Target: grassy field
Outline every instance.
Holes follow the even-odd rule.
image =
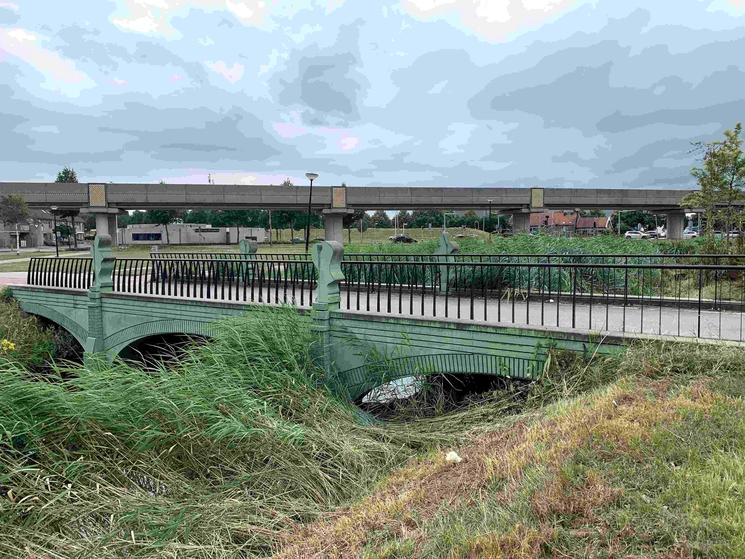
[[[144,372],[125,365],[93,361],[40,375],[28,372],[20,346],[0,356],[0,557],[192,558],[277,557],[399,558],[534,557],[742,557],[745,553],[745,403],[745,348],[699,345],[636,346],[622,357],[581,359],[555,353],[538,384],[493,392],[477,405],[440,416],[400,423],[362,423],[356,410],[316,386],[322,375],[309,357],[314,341],[308,322],[291,310],[266,308],[222,323],[212,343],[190,350],[181,364],[169,370]],[[456,450],[464,461],[452,465],[444,460],[447,451]],[[18,344],[35,343],[32,336],[18,337]]]
[[[349,508],[322,517],[311,525],[299,525],[284,536],[278,558],[328,557],[333,558],[556,558],[621,557],[669,559],[695,557],[736,558],[745,557],[745,402],[745,370],[742,349],[649,346],[633,349],[617,364],[624,376],[583,394],[581,378],[588,373],[602,375],[593,365],[567,376],[571,396],[535,410],[494,421],[486,434],[462,437],[454,448],[463,461],[455,465],[444,460],[445,447],[424,455],[390,474],[371,494]]]
[[[447,231],[451,239],[459,244],[462,253],[499,254],[651,254],[670,252],[692,254],[699,251],[700,241],[640,241],[611,236],[585,237],[555,237],[544,235],[519,235],[511,237],[492,236],[474,229],[451,228]],[[359,231],[352,231],[352,243],[345,246],[346,252],[368,253],[373,252],[419,254],[432,254],[436,249],[441,229],[406,229],[407,233],[420,242],[412,244],[393,244],[388,237],[394,234],[394,229],[371,229],[360,235]],[[238,252],[238,245],[181,245],[162,248],[162,252]],[[259,246],[259,253],[304,253],[304,244],[284,242],[270,244],[266,243]],[[148,258],[151,250],[149,245],[116,247],[114,251],[119,258]],[[0,272],[25,271],[28,266],[28,261],[4,263],[0,254]],[[323,236],[323,230],[312,230],[311,239]],[[281,237],[289,241],[289,230],[283,230]],[[34,255],[21,256],[27,258]]]

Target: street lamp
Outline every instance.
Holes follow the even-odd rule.
[[[53,206],[50,209],[52,213],[53,217],[53,233],[55,241],[55,247],[56,257],[59,258],[58,235],[57,229],[56,212],[59,207]]]
[[[492,204],[493,200],[492,199],[488,199],[489,208],[488,210],[489,230],[489,239],[491,242],[492,238],[492,229],[493,229],[491,220],[492,214]]]
[[[310,180],[310,187],[308,200],[307,217],[306,229],[305,242],[305,250],[307,254],[309,247],[310,225],[311,215],[312,195],[313,181],[318,178],[319,174],[312,172],[308,172],[304,175]]]

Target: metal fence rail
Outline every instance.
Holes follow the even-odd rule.
[[[743,340],[743,320],[745,308],[745,266],[726,266],[671,264],[612,264],[481,262],[390,262],[344,261],[341,266],[345,276],[342,289],[342,307],[348,310],[425,317],[440,317],[464,320],[596,330]]]
[[[745,265],[745,255],[656,253],[618,254],[547,253],[543,254],[529,253],[506,254],[492,253],[460,253],[449,255],[398,253],[350,253],[344,252],[343,260],[374,262],[431,262],[445,260],[456,262],[485,263],[494,262],[545,263],[654,264],[674,263],[681,264],[726,265]],[[305,253],[257,253],[248,255],[243,253],[195,252],[159,252],[149,255],[155,259],[198,259],[301,260],[310,260],[310,255]]]
[[[208,260],[263,260],[286,261],[303,261],[310,260],[310,256],[305,253],[282,253],[260,254],[231,253],[187,252],[155,252],[150,254],[150,258],[155,259],[185,259]]]
[[[27,284],[30,285],[85,290],[89,289],[93,282],[94,277],[91,258],[41,258],[33,257],[30,261],[27,273]]]
[[[284,304],[300,306],[311,306],[315,284],[315,271],[311,261],[214,259],[143,259],[121,259],[116,261],[112,278],[114,292],[194,299]]]

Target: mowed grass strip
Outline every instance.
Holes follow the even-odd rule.
[[[697,346],[647,347],[632,349],[621,365],[625,371],[634,366],[636,372],[593,392],[571,400],[564,400],[456,448],[465,461],[456,465],[445,463],[444,448],[395,472],[370,496],[357,505],[287,533],[277,557],[453,558],[614,557],[745,557],[745,423],[743,350],[702,348]]]

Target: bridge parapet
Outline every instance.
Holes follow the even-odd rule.
[[[341,243],[323,242],[314,245],[311,262],[305,254],[296,259],[263,255],[176,255],[164,253],[149,258],[114,259],[109,240],[101,236],[94,245],[93,259],[34,259],[29,269],[29,287],[14,288],[25,311],[48,317],[74,333],[89,353],[104,352],[110,356],[141,338],[166,333],[209,334],[212,322],[223,316],[250,312],[253,305],[290,305],[305,313],[319,337],[315,351],[331,382],[337,373],[362,367],[371,360],[441,353],[473,353],[522,359],[544,359],[549,346],[582,352],[613,339],[635,338],[638,334],[745,341],[745,292],[742,288],[745,258],[721,257],[692,264],[661,258],[630,263],[630,257],[594,260],[592,255],[531,255],[523,260],[512,255],[459,255],[445,237],[440,254],[409,257],[390,255],[368,258],[355,254],[345,259]]]

